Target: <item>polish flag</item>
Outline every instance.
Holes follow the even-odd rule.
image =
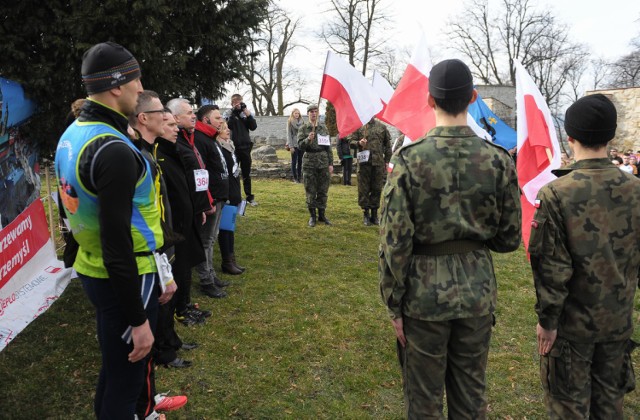
[[[525,247],[528,248],[531,228],[534,223],[533,218],[536,206],[536,197],[540,188],[557,177],[550,172],[560,167],[560,149],[552,117],[547,104],[533,80],[521,64],[516,60],[516,87],[517,125],[517,166],[519,185],[523,192],[521,196],[522,212],[522,234]]]
[[[328,50],[320,93],[320,97],[326,99],[332,103],[335,108],[338,131],[340,137],[346,137],[364,125],[382,109],[383,105],[377,93],[365,77],[353,67],[331,51]]]
[[[392,124],[389,121],[385,120],[383,116],[386,109],[387,105],[394,93],[394,89],[393,88],[386,79],[375,70],[374,71],[372,81],[372,85],[374,89],[380,98],[383,104],[383,108],[376,116],[377,118],[390,124]]]
[[[389,101],[382,118],[391,124],[407,136],[415,140],[419,139],[435,126],[435,117],[433,109],[428,106],[427,100],[429,81],[428,76],[432,66],[425,37],[422,33],[409,63],[393,95]]]

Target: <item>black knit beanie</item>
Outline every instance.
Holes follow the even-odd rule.
[[[581,143],[589,145],[604,144],[614,138],[616,129],[617,112],[613,103],[605,96],[601,94],[594,94],[581,98],[569,107],[566,112],[564,124],[565,130],[568,135]]]
[[[434,66],[431,70],[429,77],[429,92],[432,97],[439,99],[470,99],[473,91],[473,79],[468,66],[458,59],[451,59],[442,61]]]
[[[95,45],[85,52],[83,58],[81,72],[84,85],[89,95],[102,92],[122,85],[141,77],[141,72],[140,67],[136,59],[127,49],[120,45],[112,42],[106,42]]]

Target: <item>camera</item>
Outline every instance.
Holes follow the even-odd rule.
[[[243,102],[241,102],[240,105],[240,109],[241,111],[247,108],[246,104]]]

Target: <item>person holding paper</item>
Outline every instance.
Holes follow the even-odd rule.
[[[307,107],[308,122],[301,127],[298,132],[299,149],[304,153],[302,163],[304,184],[306,195],[306,201],[310,216],[308,225],[313,228],[316,224],[316,220],[323,222],[327,225],[331,224],[325,214],[331,175],[333,171],[333,155],[330,143],[330,137],[326,126],[318,121],[318,105],[312,104]]]
[[[217,139],[220,145],[229,173],[228,179],[229,183],[229,198],[224,208],[229,211],[234,208],[237,214],[238,208],[242,203],[243,205],[240,184],[240,164],[235,154],[235,150],[234,145],[231,139],[231,133],[226,122],[223,122],[220,126]],[[218,237],[218,242],[222,260],[221,269],[225,272],[239,274],[245,271],[245,267],[238,265],[236,260],[234,247],[235,239],[235,217],[230,226],[225,223],[221,225]],[[239,212],[243,215],[243,210]]]
[[[372,118],[369,122],[349,136],[351,147],[357,148],[358,170],[358,203],[364,213],[363,220],[364,226],[379,225],[378,212],[382,190],[385,180],[386,168],[390,160],[392,152],[391,147],[391,136],[386,126]]]

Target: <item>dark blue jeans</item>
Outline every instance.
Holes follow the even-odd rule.
[[[302,175],[302,161],[303,153],[300,149],[296,147],[291,154],[292,162],[291,161],[292,174],[295,181],[301,181]]]
[[[132,419],[136,411],[137,402],[144,389],[145,383],[145,365],[149,364],[149,356],[142,360],[135,363],[128,362],[128,355],[133,349],[133,344],[127,344],[121,337],[129,325],[125,318],[118,299],[108,279],[93,278],[79,274],[85,292],[96,309],[97,333],[102,356],[102,365],[99,376],[94,405],[95,414],[98,419]],[[155,327],[158,309],[158,296],[157,291],[155,287],[145,311],[152,331],[155,331]],[[155,283],[157,288],[157,274],[148,274],[155,277]]]

